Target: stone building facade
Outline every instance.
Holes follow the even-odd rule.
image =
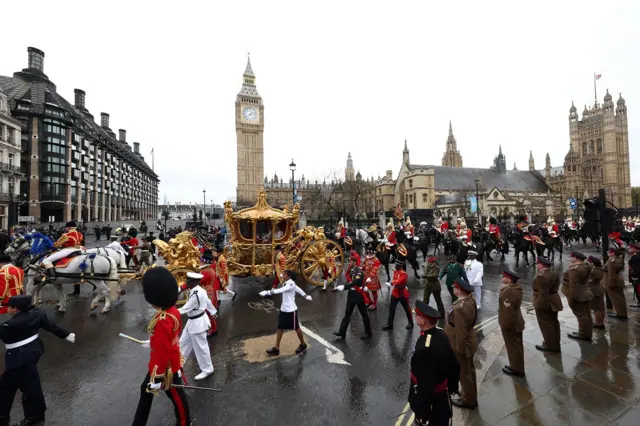
[[[133,147],[126,141],[126,130],[119,128],[117,138],[110,126],[110,114],[101,113],[100,124],[95,123],[93,116],[85,106],[85,92],[75,88],[74,104],[70,103],[57,92],[56,86],[44,72],[44,52],[32,47],[28,47],[28,67],[10,77],[0,76],[0,85],[4,88],[12,115],[20,124],[21,167],[26,176],[20,183],[20,194],[26,194],[25,201],[20,206],[20,215],[33,216],[36,221],[48,222],[51,218],[56,222],[71,220],[92,221],[148,220],[157,217],[158,177],[145,161],[139,149],[140,143],[134,142]]]
[[[21,149],[21,126],[20,122],[12,117],[8,103],[8,97],[0,84],[0,229],[6,229],[17,222],[17,207],[22,201],[20,194],[20,181],[24,175],[21,171],[20,163]]]
[[[563,167],[552,167],[550,158],[547,153],[545,169],[538,171],[544,175],[549,185],[568,203],[569,198],[587,199],[597,196],[600,188],[605,188],[608,201],[620,208],[632,207],[630,173],[628,123],[626,103],[621,94],[614,105],[612,96],[607,91],[602,104],[595,102],[593,106],[584,108],[581,120],[573,103],[569,111],[570,144],[569,151],[565,157]]]

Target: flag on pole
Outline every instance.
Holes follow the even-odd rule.
[[[595,79],[597,80],[601,78],[602,76],[602,74],[593,74],[595,75]]]

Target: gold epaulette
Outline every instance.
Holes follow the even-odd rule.
[[[172,330],[177,331],[180,325],[180,320],[174,315],[169,313],[164,310],[159,310],[154,316],[150,322],[148,326],[148,331],[152,336],[155,327],[158,321],[164,320],[169,316],[174,322],[174,326]]]

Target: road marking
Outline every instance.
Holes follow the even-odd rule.
[[[402,423],[404,419],[408,409],[410,408],[410,404],[408,403],[404,406],[403,412],[398,418],[395,424],[395,426],[400,426]]]
[[[351,365],[349,362],[345,361],[343,352],[323,338],[309,329],[300,324],[300,328],[303,333],[315,340],[326,348],[325,353],[328,362],[330,363],[342,365]],[[249,307],[256,310],[263,310],[268,313],[275,311],[280,311],[280,309],[276,308],[273,301],[268,299],[265,299],[258,302],[248,302]]]
[[[412,413],[408,420],[406,424],[406,426],[409,426],[413,424],[415,418],[415,414],[413,413]]]
[[[312,338],[318,342],[326,348],[326,352],[327,362],[342,365],[351,365],[350,363],[344,360],[344,353],[333,345],[320,336],[310,330],[302,325],[300,325],[301,330],[307,335]]]

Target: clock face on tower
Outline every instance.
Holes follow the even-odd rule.
[[[255,108],[251,107],[245,107],[242,113],[245,120],[246,121],[252,122],[257,120],[257,112]]]

